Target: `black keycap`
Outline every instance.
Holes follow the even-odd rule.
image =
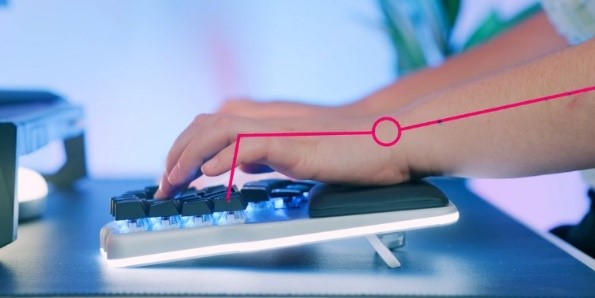
[[[145,199],[137,195],[132,192],[128,192],[120,196],[111,198],[110,207],[110,214],[115,217],[115,211],[117,203],[119,202],[132,200],[133,201],[140,200],[144,200]]]
[[[197,190],[195,187],[191,187],[180,193],[180,194],[177,198],[177,199],[190,198],[202,197],[203,196],[205,192],[202,190]]]
[[[229,201],[226,201],[226,195],[218,196],[213,199],[213,212],[232,211],[238,211],[246,209],[248,202],[244,200],[243,195],[239,192],[236,191],[231,193]]]
[[[145,200],[140,199],[128,198],[120,198],[112,201],[112,214],[115,218],[115,220],[133,220],[141,218],[147,217],[148,205]]]
[[[217,195],[222,192],[226,192],[227,190],[227,186],[223,185],[216,185],[214,186],[206,187],[201,190],[204,192],[204,196],[212,196]]]
[[[115,216],[115,206],[118,201],[122,201],[126,199],[125,198],[119,197],[112,197],[110,201],[110,214],[111,216]]]
[[[213,199],[221,196],[225,196],[227,192],[227,186],[219,185],[221,186],[212,187],[203,189],[204,192],[203,197]],[[231,189],[231,193],[235,193],[239,191],[238,190],[236,186],[232,185]]]
[[[274,189],[280,189],[286,186],[292,182],[290,180],[280,179],[265,179],[267,180],[262,180],[251,182],[246,183],[242,188],[241,192],[247,202],[260,202],[269,200],[269,196],[270,192]]]
[[[211,214],[213,211],[213,204],[212,200],[198,197],[191,198],[179,199],[181,207],[180,215],[185,216],[198,216],[207,214]]]
[[[179,215],[178,206],[178,201],[173,199],[163,200],[158,200],[152,199],[154,200],[146,200],[149,205],[148,217],[167,217],[172,216]]]
[[[147,186],[146,188],[145,186],[144,192],[147,198],[151,199],[155,196],[154,195],[158,188],[158,186]]]

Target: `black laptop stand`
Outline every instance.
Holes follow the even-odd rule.
[[[82,107],[70,104],[58,95],[43,91],[0,91],[0,248],[14,241],[17,237],[18,215],[18,205],[16,189],[17,179],[18,157],[36,150],[55,140],[62,140],[64,145],[67,159],[64,165],[56,173],[45,175],[46,180],[58,186],[65,186],[70,184],[78,178],[86,176],[86,166],[84,146],[84,133],[82,124],[83,114]]]

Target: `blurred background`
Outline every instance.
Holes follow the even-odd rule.
[[[121,0],[87,1],[69,0],[0,0],[0,89],[45,89],[57,92],[72,102],[83,105],[86,112],[87,150],[90,175],[96,178],[155,178],[161,174],[168,149],[177,135],[198,113],[214,112],[227,97],[248,97],[262,100],[281,99],[333,105],[354,101],[396,79],[394,50],[383,24],[378,2],[371,0],[316,1],[312,0],[193,1]],[[533,228],[544,231],[559,224],[578,221],[586,210],[585,187],[577,172],[555,175],[518,179],[469,181],[472,188],[489,201]],[[463,2],[451,42],[455,48],[462,46],[479,22],[494,14],[506,20],[536,2],[529,0],[476,0]],[[40,152],[21,158],[22,164],[44,171],[57,167],[65,160],[60,145],[52,144]]]

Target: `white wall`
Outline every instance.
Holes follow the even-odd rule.
[[[354,99],[390,81],[392,77],[392,52],[378,24],[378,13],[372,1],[99,1],[54,0],[42,1],[15,0],[0,11],[0,87],[37,87],[55,90],[74,102],[84,105],[87,113],[88,148],[91,175],[116,177],[158,175],[169,146],[177,135],[196,114],[213,111],[225,97],[244,95],[265,99],[270,98],[304,99],[327,104],[335,104]]]

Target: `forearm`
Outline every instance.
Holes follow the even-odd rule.
[[[419,98],[442,89],[469,81],[496,71],[504,69],[559,50],[567,46],[565,40],[559,36],[547,19],[544,13],[539,13],[519,26],[486,43],[460,55],[453,57],[437,68],[429,68],[403,78],[359,101],[343,108],[348,113],[357,114],[364,110],[368,114],[384,114],[388,111],[401,107]]]
[[[475,177],[509,177],[541,174],[595,167],[595,91],[533,104],[405,131],[401,141],[393,149],[396,153],[408,155],[411,171],[425,174],[439,174]],[[529,99],[595,85],[595,40],[584,45],[559,52],[548,57],[475,82],[466,86],[451,89],[434,95],[395,115],[403,126],[504,105]]]

